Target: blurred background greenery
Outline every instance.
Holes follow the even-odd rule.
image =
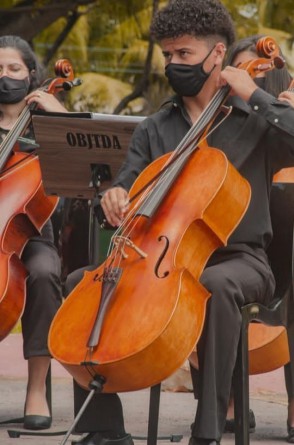
[[[54,66],[56,59],[67,58],[71,60],[74,70],[75,76],[82,79],[82,85],[71,90],[66,96],[66,104],[69,109],[76,111],[92,111],[109,113],[140,114],[146,115],[155,110],[170,92],[164,75],[163,60],[160,49],[150,38],[149,33],[150,20],[155,10],[165,4],[167,0],[0,0],[0,34],[17,34],[30,42],[43,63],[48,69],[48,77],[54,75]],[[274,37],[282,49],[290,71],[294,74],[294,0],[223,0],[235,21],[238,38],[258,33]]]

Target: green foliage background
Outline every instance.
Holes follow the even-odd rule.
[[[79,18],[49,63],[48,72],[54,71],[54,62],[60,58],[68,58],[72,61],[76,75],[83,80],[82,86],[73,90],[67,97],[67,106],[74,110],[93,110],[112,113],[119,102],[133,90],[142,77],[149,44],[149,28],[154,0],[93,0],[91,4],[84,1],[84,5],[77,8]],[[235,23],[238,38],[258,33],[269,35],[277,40],[286,58],[289,69],[294,74],[294,0],[221,0],[230,12]],[[163,73],[163,61],[160,49],[155,45],[153,51],[152,63],[149,75],[149,88],[144,90],[144,94],[126,107],[122,112],[129,113],[148,114],[156,109],[170,91]],[[42,60],[45,56],[67,23],[68,17],[61,17],[33,38],[34,47]],[[36,9],[46,5],[54,4],[55,0],[0,0],[1,7],[10,8],[14,5],[33,4]],[[60,0],[60,3],[74,4],[72,0]],[[160,8],[167,0],[159,0]]]

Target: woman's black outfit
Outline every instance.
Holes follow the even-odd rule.
[[[38,356],[50,356],[47,344],[47,338],[51,322],[62,301],[62,293],[60,277],[61,275],[61,262],[56,248],[54,242],[54,234],[51,219],[43,227],[41,235],[31,238],[25,246],[21,258],[29,274],[26,283],[26,299],[24,312],[21,319],[22,324],[23,346],[24,358],[27,359]],[[31,134],[29,132],[27,141],[20,143],[20,151],[31,152],[30,138]],[[0,134],[3,138],[7,134],[7,130],[0,130]]]

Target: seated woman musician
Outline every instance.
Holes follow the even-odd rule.
[[[294,92],[287,91],[293,79],[285,66],[282,68],[269,71],[260,74],[254,79],[256,84],[270,94],[282,100],[287,102],[294,107]],[[238,66],[238,65],[257,58],[256,42],[263,36],[259,35],[254,35],[237,41],[230,49],[226,59],[226,65]],[[288,430],[288,442],[294,443],[294,392],[291,387],[290,366],[286,364],[285,369],[285,374],[286,386],[289,400],[287,424]],[[234,408],[233,397],[231,397],[227,415],[227,419],[225,425],[224,432],[234,432]],[[193,364],[195,357],[193,352],[193,357],[191,357],[192,375],[193,387],[196,395],[198,391],[198,383],[197,372]],[[254,413],[250,409],[249,418],[249,428],[252,433],[256,425]]]
[[[50,220],[44,226],[41,234],[30,239],[26,244],[21,258],[29,274],[26,283],[26,299],[24,311],[21,319],[23,340],[23,354],[28,363],[28,378],[24,414],[24,428],[31,429],[45,429],[51,426],[52,419],[46,399],[46,377],[50,363],[50,355],[47,345],[47,338],[50,325],[53,318],[62,301],[61,280],[60,282],[61,268],[60,260],[54,244],[52,224]],[[0,136],[4,140],[13,127],[24,107],[34,102],[41,108],[47,111],[66,111],[62,104],[52,95],[38,89],[43,79],[43,70],[29,44],[18,36],[9,35],[0,37]],[[34,145],[34,138],[31,128],[28,129],[19,142],[19,150],[30,151]]]

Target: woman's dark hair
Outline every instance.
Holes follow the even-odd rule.
[[[228,11],[220,1],[216,0],[171,0],[167,6],[157,12],[152,22],[150,30],[155,39],[159,41],[166,38],[176,38],[185,35],[190,35],[199,38],[210,38],[215,44],[217,40],[223,41],[228,46],[234,42],[235,38],[235,33],[232,19]]]
[[[287,90],[291,82],[292,78],[285,65],[282,69],[274,69],[270,71],[265,72],[265,91],[266,91],[276,97],[283,91]],[[245,38],[239,40],[229,49],[225,63],[227,65],[233,65],[235,59],[238,54],[244,51],[248,51],[253,53],[257,55],[256,42],[261,38],[265,36],[261,35],[252,35],[252,36]],[[282,53],[280,49],[280,56],[284,58]]]
[[[12,48],[18,51],[23,61],[27,67],[29,71],[30,75],[30,84],[29,93],[39,87],[44,79],[44,71],[41,65],[38,61],[36,56],[33,51],[30,45],[24,40],[18,36],[12,35],[0,36],[0,48]]]

